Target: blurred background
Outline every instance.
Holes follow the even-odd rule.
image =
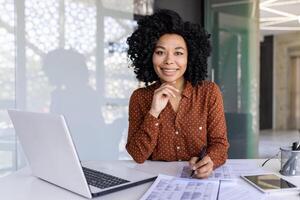
[[[186,20],[201,24],[211,35],[213,53],[209,61],[209,79],[217,83],[223,94],[229,141],[231,145],[229,153],[229,158],[266,158],[276,154],[280,146],[287,146],[299,139],[300,119],[300,0],[205,0],[44,0],[0,0],[0,176],[6,175],[26,165],[26,160],[7,113],[5,109],[19,109],[28,111],[57,113],[65,115],[81,160],[131,159],[125,149],[128,124],[128,101],[133,90],[144,85],[136,81],[132,68],[128,67],[126,38],[131,34],[136,26],[136,21],[160,8],[174,9]]]

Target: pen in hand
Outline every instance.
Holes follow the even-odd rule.
[[[206,153],[206,146],[204,146],[201,150],[198,156],[198,158],[196,162],[196,163],[204,158]],[[192,172],[190,176],[192,177],[194,175],[195,171],[196,170],[192,170]]]

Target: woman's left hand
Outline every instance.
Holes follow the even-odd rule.
[[[214,164],[210,157],[207,154],[203,159],[197,162],[198,158],[199,157],[192,157],[190,161],[189,160],[190,167],[191,165],[192,170],[195,170],[194,176],[198,178],[208,178],[211,174],[213,172],[213,168]]]

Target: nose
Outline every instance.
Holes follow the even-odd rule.
[[[165,64],[170,65],[168,64],[173,64],[174,61],[172,55],[169,53],[168,53],[165,60]]]

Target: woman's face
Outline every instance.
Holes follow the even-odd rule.
[[[186,70],[187,66],[188,56],[188,52],[186,43],[182,36],[175,34],[163,34],[159,39],[156,44],[154,52],[152,58],[154,69],[157,75],[158,75],[162,82],[172,82],[180,80],[184,80],[183,76]]]

